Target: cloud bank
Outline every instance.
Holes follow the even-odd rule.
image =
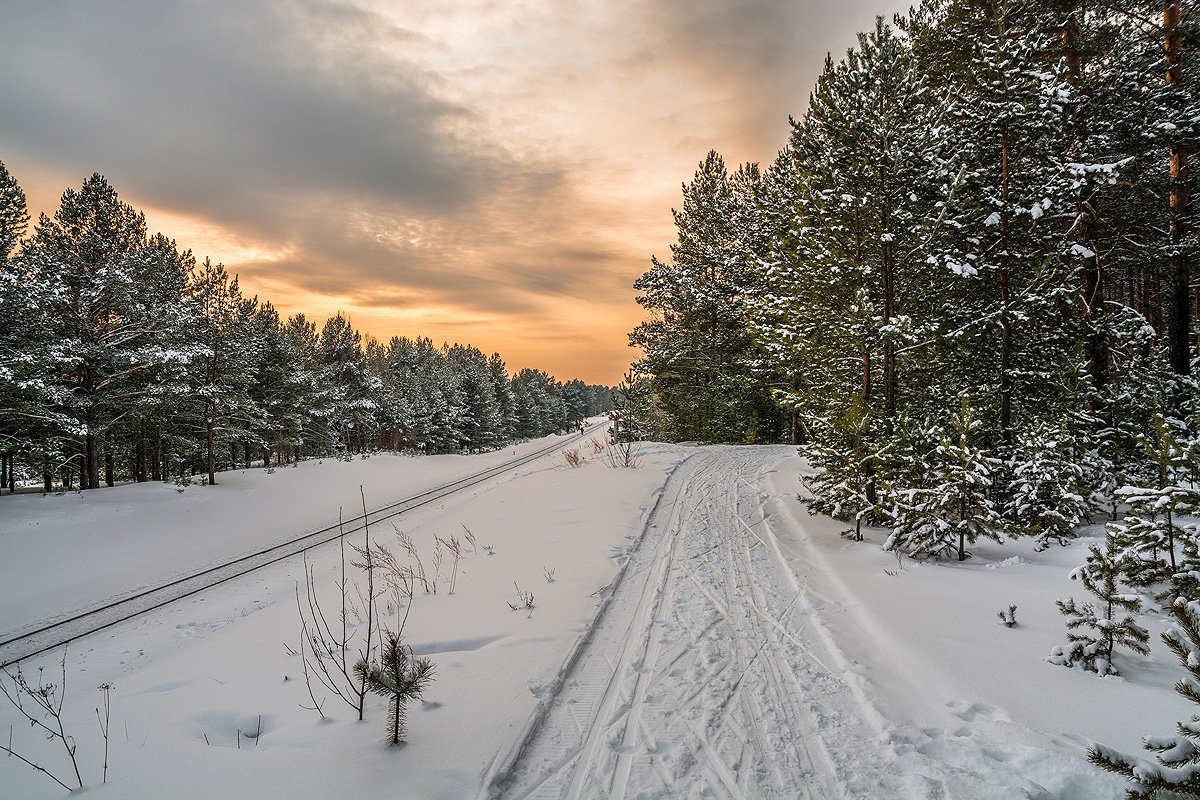
[[[276,302],[281,309],[319,315],[341,308],[375,336],[426,335],[500,350],[514,366],[536,365],[559,375],[613,383],[633,356],[623,335],[640,317],[630,286],[653,252],[665,253],[672,236],[669,209],[697,163],[711,147],[731,160],[770,160],[787,137],[787,115],[800,113],[827,50],[844,51],[858,31],[899,4],[865,0],[699,0],[692,2],[447,0],[443,2],[56,2],[10,3],[0,36],[0,156],[34,199],[54,196],[66,187],[48,183],[66,174],[75,185],[94,170],[106,174],[127,201],[147,210],[151,225],[240,272],[244,286]]]

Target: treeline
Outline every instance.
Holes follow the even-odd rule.
[[[320,325],[300,313],[283,320],[270,302],[247,296],[222,265],[196,259],[162,234],[148,236],[144,215],[122,201],[102,175],[92,175],[79,190],[67,189],[53,218],[43,214],[31,231],[24,193],[0,163],[0,489],[40,478],[47,492],[57,485],[87,489],[126,480],[158,480],[203,473],[213,482],[216,471],[259,463],[269,467],[306,457],[342,455],[381,449],[437,453],[490,450],[515,440],[564,432],[611,407],[611,391],[576,380],[565,383],[528,368],[510,377],[502,357],[460,344],[437,347],[428,339],[393,338],[386,344],[362,335],[341,312]]]
[[[1200,285],[1190,271],[1197,244],[1189,203],[1197,188],[1187,157],[1196,150],[1200,111],[1192,62],[1198,38],[1195,3],[1126,0],[1096,5],[1077,0],[930,0],[888,25],[881,20],[840,62],[828,59],[805,112],[773,164],[728,170],[716,152],[704,159],[675,214],[679,242],[635,284],[651,317],[629,336],[643,351],[623,413],[648,436],[715,441],[791,441],[803,444],[818,476],[808,488],[816,507],[848,520],[892,527],[892,544],[913,553],[962,558],[979,536],[1031,535],[1047,542],[1064,536],[1101,507],[1114,513],[1118,487],[1192,486],[1197,476],[1196,311]],[[1179,550],[1169,508],[1153,512],[1162,522],[1137,552],[1174,568]]]

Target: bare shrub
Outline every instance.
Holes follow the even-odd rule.
[[[43,669],[39,667],[36,682],[31,683],[18,663],[14,674],[6,668],[2,670],[5,680],[0,682],[0,692],[28,723],[30,727],[36,728],[47,741],[60,743],[71,763],[75,778],[76,786],[72,787],[46,768],[13,749],[12,727],[9,732],[8,745],[0,744],[0,750],[50,778],[69,792],[83,787],[76,756],[77,746],[75,738],[66,731],[62,718],[62,710],[66,694],[66,663],[67,651],[64,647],[61,665],[60,683],[56,684],[45,679]],[[105,698],[105,707],[107,712],[107,687],[102,685],[101,690]],[[105,730],[105,762],[107,765],[107,734]]]
[[[340,609],[332,621],[321,605],[313,568],[304,554],[305,598],[302,602],[298,584],[296,588],[297,607],[301,623],[301,644],[300,651],[306,683],[314,709],[324,718],[322,705],[317,699],[311,682],[314,677],[328,690],[358,712],[359,721],[363,719],[367,686],[355,672],[354,665],[359,660],[370,661],[374,650],[376,600],[385,592],[376,588],[375,575],[378,565],[379,550],[371,545],[365,497],[360,485],[364,515],[365,542],[363,547],[349,546],[361,559],[350,564],[366,573],[367,587],[365,597],[356,585],[357,604],[352,597],[346,575],[346,546],[341,510],[339,510],[339,541],[341,560],[341,580],[338,585]],[[365,621],[366,629],[360,638],[359,631],[351,629],[350,620],[352,616],[361,622]],[[356,649],[357,659],[351,655]]]
[[[461,541],[454,536],[444,539],[435,536],[436,541],[440,543],[452,557],[452,569],[448,592],[450,594],[454,594],[455,590],[457,572],[459,563],[463,556],[463,550]]]
[[[415,567],[413,574],[417,582],[421,584],[423,591],[427,594],[431,593],[431,586],[430,582],[427,578],[425,569],[416,546],[411,537],[406,534],[400,534],[398,540],[401,545],[409,555]]]
[[[617,441],[610,444],[604,452],[605,464],[611,468],[635,468],[639,466],[641,459],[634,441]]]
[[[470,546],[473,552],[478,552],[479,548],[476,538],[470,529],[463,523],[462,527],[464,531],[464,539]]]
[[[573,468],[581,466],[583,462],[583,457],[578,448],[563,451],[563,457],[567,465]]]
[[[592,454],[595,455],[599,454],[604,451],[606,444],[597,437],[592,437],[588,443],[592,449]]]
[[[528,610],[530,617],[534,606],[534,597],[533,593],[520,589],[519,585],[515,581],[514,584],[518,599],[517,603],[506,601],[511,610]]]
[[[556,569],[547,567],[543,567],[543,573],[548,584],[554,582],[555,578]]]

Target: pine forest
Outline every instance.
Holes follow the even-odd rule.
[[[1032,536],[1045,545],[1068,538],[1080,523],[1125,501],[1144,504],[1149,521],[1136,549],[1165,568],[1178,567],[1179,547],[1161,547],[1163,509],[1183,512],[1184,496],[1169,487],[1194,484],[1200,441],[1199,396],[1195,379],[1200,278],[1191,267],[1198,244],[1188,208],[1197,183],[1187,164],[1200,126],[1196,81],[1181,69],[1182,53],[1195,51],[1198,18],[1192,4],[1123,2],[1110,5],[1058,0],[933,0],[858,37],[858,45],[839,60],[829,59],[786,146],[771,165],[729,168],[715,151],[703,160],[674,214],[679,241],[636,282],[648,319],[629,335],[644,352],[624,386],[623,415],[649,438],[736,442],[784,441],[799,444],[818,474],[804,490],[814,508],[851,522],[854,537],[865,523],[892,528],[891,545],[917,555],[964,559],[978,537]]]
[[[148,235],[144,215],[122,201],[104,177],[95,173],[78,190],[66,189],[54,217],[43,215],[30,229],[24,194],[14,177],[0,164],[0,457],[4,469],[0,488],[15,489],[19,480],[41,479],[44,491],[95,488],[120,481],[189,480],[196,474],[215,484],[218,471],[254,464],[269,467],[315,456],[347,456],[377,450],[441,453],[486,451],[516,440],[575,430],[585,418],[610,408],[611,390],[574,380],[564,383],[541,371],[526,368],[511,377],[502,358],[463,344],[436,346],[430,339],[395,337],[385,344],[364,336],[340,313],[320,324],[299,313],[283,320],[269,301],[243,295],[236,276],[207,259],[202,263],[162,234]]]

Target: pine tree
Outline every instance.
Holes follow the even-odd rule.
[[[973,443],[972,437],[983,425],[974,415],[966,393],[961,396],[961,410],[952,420],[953,435],[944,435],[931,457],[933,464],[932,481],[926,486],[895,489],[894,529],[885,544],[885,549],[903,549],[914,555],[941,558],[954,555],[960,562],[970,556],[965,547],[982,537],[1000,541],[1004,525],[1003,520],[991,498],[994,476],[1000,463]]]
[[[1071,440],[1046,426],[1040,426],[1019,435],[1014,453],[1007,516],[1014,524],[1017,532],[1031,537],[1037,542],[1036,549],[1043,550],[1054,542],[1064,544],[1075,535],[1075,531],[1088,515],[1089,507],[1084,471],[1077,447]]]
[[[405,743],[406,702],[418,699],[434,678],[434,667],[428,659],[413,657],[410,649],[403,645],[398,635],[389,633],[381,652],[381,663],[377,666],[360,659],[353,670],[369,691],[389,698],[389,705],[387,735],[392,744]]]
[[[1087,562],[1072,573],[1072,579],[1080,579],[1086,589],[1098,599],[1099,603],[1081,603],[1072,598],[1056,600],[1059,610],[1066,618],[1069,645],[1055,648],[1047,659],[1050,663],[1093,671],[1102,676],[1119,674],[1113,660],[1117,647],[1126,647],[1143,655],[1148,654],[1148,632],[1137,623],[1134,615],[1142,609],[1140,599],[1135,595],[1124,593],[1119,590],[1120,565],[1116,556],[1113,539],[1110,534],[1105,546],[1091,544]]]
[[[134,260],[146,241],[145,216],[119,200],[116,192],[100,174],[93,174],[78,191],[68,189],[62,196],[60,206],[53,218],[42,215],[24,253],[29,282],[49,336],[43,362],[55,385],[52,390],[59,414],[70,423],[56,432],[72,459],[78,460],[82,489],[99,487],[101,458],[113,424],[123,413],[127,378],[142,368],[136,351],[148,332],[139,328],[134,297]]]
[[[1157,479],[1152,487],[1126,486],[1116,490],[1116,496],[1129,505],[1129,512],[1123,521],[1108,524],[1121,553],[1122,568],[1136,586],[1167,582],[1185,563],[1195,567],[1200,560],[1200,523],[1190,517],[1200,510],[1200,490],[1195,488],[1196,454],[1192,447],[1183,447],[1162,415],[1156,415],[1154,437],[1141,437],[1145,449],[1156,466]]]
[[[745,165],[730,175],[720,154],[710,151],[683,192],[683,208],[673,211],[678,237],[667,263],[653,259],[651,269],[635,282],[639,302],[652,316],[630,333],[630,344],[642,348],[645,357],[634,366],[639,375],[650,379],[664,415],[667,436],[675,440],[745,441],[777,427],[778,419],[757,373],[760,357],[749,334],[747,300],[761,285],[757,262],[763,244],[756,218],[760,177],[757,165]]]
[[[190,289],[195,316],[194,339],[202,351],[190,364],[190,378],[195,410],[195,424],[204,434],[204,466],[210,484],[216,484],[218,446],[229,442],[236,434],[262,424],[260,412],[249,394],[255,360],[254,344],[249,337],[253,303],[242,296],[236,275],[231,278],[223,265],[213,264],[206,258]]]
[[[1143,741],[1145,748],[1155,754],[1157,764],[1134,758],[1102,745],[1093,745],[1088,754],[1089,761],[1095,765],[1123,776],[1135,784],[1126,795],[1131,800],[1152,800],[1156,798],[1200,798],[1200,715],[1194,713],[1190,720],[1177,723],[1177,733],[1171,736],[1145,737]],[[1200,706],[1200,603],[1195,589],[1200,575],[1189,576],[1191,590],[1178,594],[1171,607],[1177,625],[1162,634],[1162,639],[1176,656],[1186,673],[1175,685],[1175,692],[1192,703]]]

